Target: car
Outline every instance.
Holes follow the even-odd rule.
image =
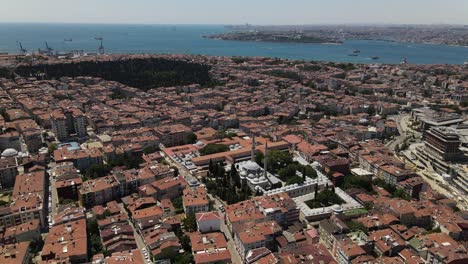
[[[148,249],[144,248],[143,247],[142,252],[146,252],[147,250]]]

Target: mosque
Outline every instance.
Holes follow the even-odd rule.
[[[267,172],[267,155],[268,143],[265,144],[265,151],[264,166],[263,168],[254,161],[256,144],[255,140],[255,136],[253,136],[252,141],[251,160],[244,161],[236,163],[236,168],[240,175],[241,182],[246,182],[250,190],[254,192],[258,190],[269,190],[273,184],[281,182],[278,178],[271,174]]]

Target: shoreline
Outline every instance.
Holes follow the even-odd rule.
[[[216,37],[216,36],[202,36],[203,39],[217,40],[226,41],[251,42],[277,43],[282,44],[314,44],[337,45],[342,45],[346,43],[344,42],[351,41],[370,41],[390,43],[407,44],[425,45],[430,46],[443,46],[461,48],[468,48],[468,45],[461,45],[449,44],[429,42],[413,42],[396,40],[376,39],[369,38],[355,39],[347,39],[343,41],[335,42],[306,42],[284,41],[278,41],[258,40],[254,40],[232,39],[228,39],[220,37]]]
[[[392,65],[392,66],[401,64],[401,62],[397,62],[393,63],[389,62],[383,62],[379,60],[372,60],[369,58],[365,61],[349,61],[327,60],[315,59],[311,60],[301,59],[293,59],[284,57],[268,56],[263,55],[261,56],[218,55],[195,54],[173,53],[127,53],[115,52],[117,53],[93,54],[71,58],[65,58],[53,57],[55,61],[51,63],[53,64],[57,63],[57,61],[62,61],[62,63],[68,63],[80,61],[91,61],[105,58],[105,60],[113,60],[117,58],[121,59],[138,58],[188,58],[200,56],[205,57],[211,57],[240,58],[238,57],[247,58],[281,59],[287,61],[311,61],[319,63],[341,63],[357,65]],[[466,66],[465,62],[459,63],[412,63],[410,62],[405,65],[416,66]],[[12,64],[7,65],[2,63],[2,59],[11,59],[17,56],[26,57],[31,57],[31,54],[8,53],[0,56],[0,68],[9,68]],[[52,62],[50,60],[51,56],[45,56],[50,58],[46,60],[36,60],[33,62],[41,64],[41,62],[47,64]],[[29,65],[31,62],[22,62],[13,64],[18,65],[20,64]],[[39,57],[45,55],[34,54],[34,56]]]

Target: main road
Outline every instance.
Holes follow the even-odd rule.
[[[408,116],[406,115],[398,115],[390,117],[392,119],[396,122],[399,135],[394,137],[395,138],[386,144],[386,145],[391,151],[395,151],[397,146],[404,142],[407,136],[406,137],[407,130],[407,126],[406,122]]]

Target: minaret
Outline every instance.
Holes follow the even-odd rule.
[[[254,162],[255,160],[255,147],[256,149],[255,135],[253,135],[252,141],[251,156],[251,161]]]
[[[267,180],[268,179],[267,176],[267,154],[268,148],[267,141],[265,141],[265,148],[264,163],[264,176]]]

